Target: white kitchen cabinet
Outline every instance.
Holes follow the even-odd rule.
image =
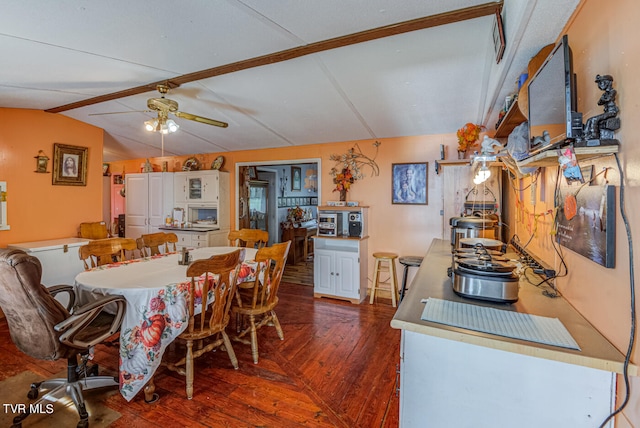
[[[173,173],[137,173],[125,175],[125,237],[136,239],[142,235],[159,231],[159,227],[164,225],[166,216],[171,214],[174,206],[173,196],[174,182]]]
[[[172,230],[178,238],[177,246],[180,247],[194,248],[216,246],[224,246],[228,245],[227,235],[228,237],[228,231],[221,231],[217,230],[211,231],[205,231],[183,230],[180,231]]]
[[[365,299],[367,290],[367,238],[332,238],[314,237],[314,297],[330,297],[349,301],[353,303],[360,303]]]
[[[178,172],[174,174],[174,199],[176,204],[196,203],[219,204],[221,174],[226,174],[216,170],[205,170],[199,171]]]
[[[518,302],[508,304],[469,299],[456,295],[446,272],[451,263],[450,240],[435,239],[390,324],[392,328],[401,330],[399,386],[399,426],[404,428],[441,427],[513,427],[531,428],[598,427],[616,406],[616,375],[627,369],[630,375],[637,376],[638,368],[634,363],[624,367],[625,356],[617,349],[562,297],[549,299],[528,279],[520,278]],[[529,314],[559,320],[579,345],[579,350],[550,345],[423,320],[424,300],[433,298],[462,304],[471,304],[506,313]],[[486,317],[486,326],[493,324],[495,331],[506,331],[512,322],[508,316]],[[445,309],[449,319],[480,319],[469,312]],[[616,424],[613,419],[603,426],[611,428]]]

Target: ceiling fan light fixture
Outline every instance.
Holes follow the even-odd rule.
[[[149,120],[144,122],[145,129],[150,132],[152,132],[156,130],[157,124],[157,120]]]
[[[176,132],[179,129],[179,125],[174,121],[172,119],[168,119],[166,122],[166,126],[168,130],[169,134],[170,133]]]

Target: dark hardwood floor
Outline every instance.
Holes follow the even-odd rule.
[[[160,367],[154,380],[161,399],[153,404],[146,404],[141,393],[128,403],[119,393],[93,395],[87,399],[100,400],[104,406],[121,414],[109,427],[293,427],[302,426],[325,427],[398,427],[398,398],[395,394],[396,369],[399,359],[400,332],[388,325],[396,309],[385,303],[356,305],[331,299],[314,299],[312,287],[283,282],[279,294],[280,302],[276,310],[284,332],[285,340],[280,342],[273,327],[263,327],[259,332],[260,359],[257,365],[252,364],[250,346],[234,342],[233,346],[240,363],[239,370],[233,370],[225,351],[213,352],[196,360],[196,375],[193,400],[186,400],[184,378]],[[19,352],[11,342],[6,321],[2,318],[0,325],[0,394],[3,380],[28,370],[44,378],[65,370],[65,362],[46,362],[30,358]],[[101,345],[96,348],[95,359],[103,373],[113,374],[117,372],[118,347]],[[24,403],[29,384],[24,384]],[[68,425],[75,426],[76,418]],[[22,426],[30,427],[28,420]]]

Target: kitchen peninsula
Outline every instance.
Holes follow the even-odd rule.
[[[518,302],[510,304],[469,299],[455,295],[446,269],[451,266],[451,246],[449,241],[435,239],[391,323],[391,327],[402,330],[400,357],[400,427],[447,426],[592,427],[600,425],[615,407],[617,373],[623,373],[624,356],[612,345],[562,297],[550,298],[543,295],[542,290],[521,279]],[[559,319],[579,345],[580,351],[494,335],[421,320],[426,298],[431,298]],[[637,375],[637,366],[629,365],[629,375]]]

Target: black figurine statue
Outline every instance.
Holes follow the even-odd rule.
[[[620,128],[620,119],[616,117],[619,111],[615,103],[616,94],[616,90],[612,88],[613,78],[611,75],[597,75],[595,81],[600,89],[604,91],[597,105],[604,105],[604,113],[592,117],[588,119],[584,127],[584,138],[589,146],[594,145],[600,145],[602,140],[613,140],[614,135],[614,131]]]

